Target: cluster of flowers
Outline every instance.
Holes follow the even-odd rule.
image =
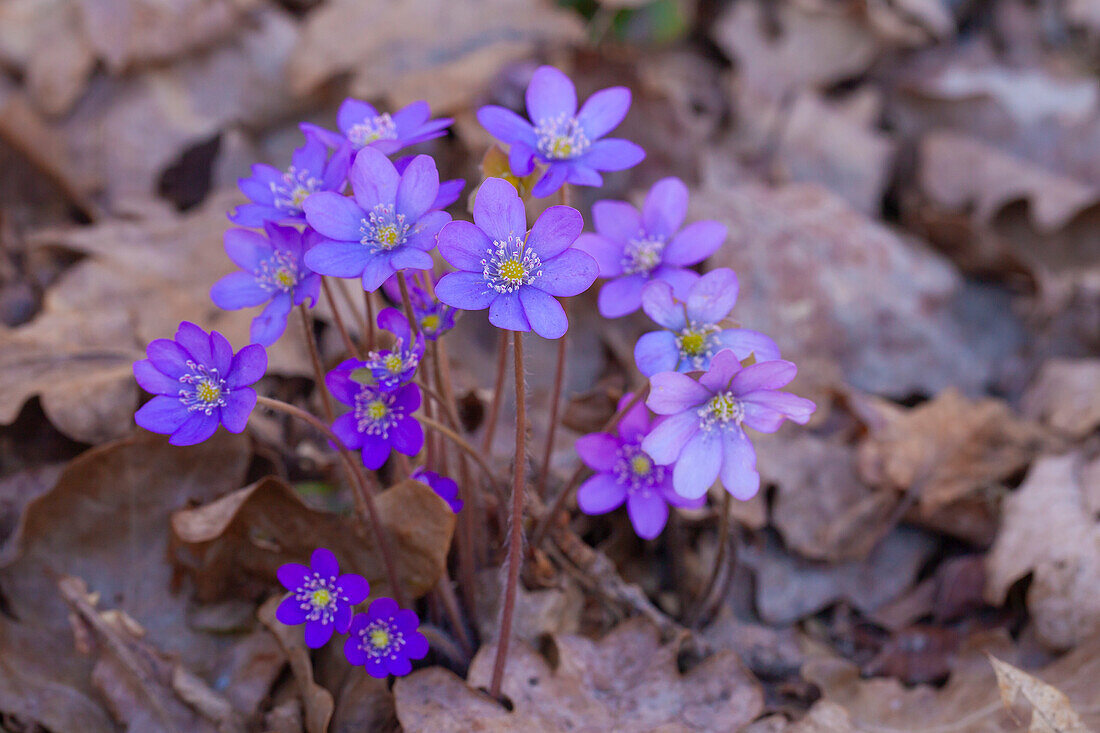
[[[560,339],[569,325],[559,298],[579,295],[603,277],[598,309],[610,319],[642,309],[664,330],[642,336],[636,346],[637,367],[652,380],[648,400],[627,410],[615,434],[590,434],[577,442],[579,456],[597,473],[578,490],[579,507],[590,514],[610,511],[624,503],[640,537],[655,538],[667,521],[668,505],[699,506],[717,478],[736,498],[750,498],[759,488],[753,449],[742,427],[774,432],[785,417],[804,424],[815,407],[806,400],[779,391],[796,373],[769,337],[725,324],[737,294],[737,276],[727,268],[701,276],[689,269],[715,252],[727,234],[720,223],[704,221],[681,228],[689,205],[686,185],[672,177],[654,185],[641,212],[624,202],[600,201],[592,208],[596,233],[582,235],[583,217],[574,207],[548,206],[528,230],[525,206],[515,183],[531,179],[530,195],[548,197],[565,185],[600,186],[602,173],[636,166],[646,154],[633,142],[605,137],[624,120],[631,103],[630,91],[619,86],[594,93],[579,109],[573,83],[556,68],[538,68],[526,92],[527,119],[501,107],[482,107],[477,118],[508,150],[508,174],[483,181],[472,203],[472,222],[453,221],[445,209],[459,198],[464,181],[440,181],[435,161],[427,154],[390,159],[407,146],[444,135],[451,119],[433,119],[424,101],[389,115],[351,98],[338,110],[338,133],[303,123],[304,142],[285,171],[257,164],[239,186],[250,202],[233,210],[224,242],[226,254],[241,269],[215,283],[210,296],[221,309],[266,306],[252,323],[251,344],[235,354],[223,335],[183,322],[174,340],[155,340],[133,370],[140,385],[155,396],[134,415],[138,424],[182,446],[202,442],[222,426],[241,433],[258,398],[252,387],[266,372],[266,347],[280,339],[293,306],[314,307],[324,277],[358,279],[367,293],[382,289],[394,303],[406,300],[415,323],[394,307],[381,310],[376,324],[393,335],[393,346],[342,363],[324,378],[331,395],[351,409],[334,421],[331,431],[372,470],[381,468],[393,452],[416,457],[424,446],[424,430],[415,415],[423,399],[415,378],[426,345],[454,327],[456,310],[488,310],[488,320],[498,328]],[[375,600],[368,613],[352,617],[352,608],[369,595],[365,579],[338,573],[335,557],[318,549],[312,567],[285,565],[278,575],[292,594],[279,609],[284,623],[305,623],[311,647],[351,629],[345,648],[349,662],[400,675],[426,647],[412,614],[388,599]],[[457,513],[461,508],[456,483],[422,468],[412,475],[432,486]],[[435,280],[433,251],[454,268]]]

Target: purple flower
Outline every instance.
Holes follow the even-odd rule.
[[[425,636],[418,631],[419,619],[413,611],[400,608],[393,599],[382,597],[372,602],[366,613],[357,614],[351,622],[349,638],[345,641],[344,652],[349,663],[355,666],[363,666],[372,677],[384,678],[389,674],[401,676],[409,673],[412,669],[411,660],[425,658],[430,648]]]
[[[408,146],[442,136],[454,120],[447,118],[430,120],[430,109],[427,101],[417,101],[392,114],[380,113],[371,105],[363,101],[349,98],[342,103],[337,115],[337,124],[342,135],[308,123],[301,123],[302,130],[316,135],[331,147],[349,146],[356,151],[369,147],[385,155],[391,155]]]
[[[428,341],[435,341],[441,336],[455,327],[455,310],[431,296],[422,288],[410,282],[408,288],[414,316],[417,320],[422,334]],[[402,304],[402,298],[396,276],[387,280],[383,285],[383,289],[389,299],[396,304]]]
[[[252,321],[251,341],[268,347],[278,340],[285,330],[288,315],[292,307],[309,300],[311,308],[317,301],[321,278],[306,267],[302,260],[304,252],[319,238],[312,230],[302,233],[298,229],[264,222],[266,237],[245,229],[231,229],[225,233],[224,246],[229,258],[244,271],[225,276],[211,288],[211,299],[220,308],[232,310],[255,306],[268,302],[267,307]]]
[[[409,456],[415,456],[420,450],[424,441],[423,428],[412,415],[420,407],[421,395],[416,384],[407,384],[389,392],[376,385],[364,384],[353,379],[353,372],[367,367],[366,363],[348,359],[326,376],[326,383],[334,397],[341,402],[352,407],[351,411],[337,418],[331,428],[349,450],[360,449],[364,466],[372,470],[380,468],[388,459],[392,449]]]
[[[429,211],[443,210],[457,201],[466,183],[464,179],[452,179],[440,182],[438,192],[435,199],[429,207]],[[416,156],[404,156],[394,161],[394,165],[399,174],[403,174],[408,165],[414,160]]]
[[[293,152],[291,165],[285,172],[264,164],[252,165],[252,177],[239,179],[240,190],[253,202],[236,207],[229,217],[236,224],[247,227],[259,227],[268,221],[290,223],[305,223],[302,204],[309,195],[319,191],[340,191],[344,186],[350,162],[351,150],[346,144],[329,157],[326,144],[316,135],[307,133],[305,144]]]
[[[349,174],[355,198],[349,198],[333,192],[323,192],[312,195],[304,204],[307,222],[325,238],[307,252],[304,261],[314,272],[339,277],[361,277],[364,289],[373,292],[396,271],[407,269],[430,269],[434,264],[429,250],[434,249],[437,231],[452,218],[446,212],[430,210],[439,190],[438,172],[433,159],[428,156],[417,156],[400,175],[386,156],[374,149],[365,149],[357,156]]]
[[[544,338],[555,339],[564,335],[569,325],[563,308],[554,296],[573,296],[585,291],[595,279],[598,265],[590,256],[572,246],[584,224],[579,212],[568,206],[553,206],[545,209],[528,233],[524,206],[515,188],[503,179],[489,178],[482,185],[475,199],[473,210],[474,223],[456,221],[445,226],[439,233],[439,254],[460,271],[443,275],[436,288],[436,295],[444,303],[463,310],[489,309],[489,322],[500,328],[515,331],[534,331]]]
[[[257,399],[255,391],[249,387],[263,376],[267,367],[267,354],[262,345],[254,344],[244,347],[235,355],[228,340],[215,330],[209,334],[193,323],[182,322],[173,340],[156,339],[147,346],[147,359],[134,362],[133,369],[135,379],[141,387],[155,396],[135,413],[135,423],[149,431],[171,435],[169,442],[174,445],[186,446],[203,442],[214,434],[221,423],[232,433],[242,433]]]
[[[653,282],[645,286],[642,295],[642,308],[651,319],[668,330],[647,333],[638,339],[635,348],[635,358],[639,370],[647,377],[666,371],[692,372],[709,370],[712,357],[724,349],[731,349],[739,361],[754,355],[757,362],[780,359],[779,347],[765,334],[745,329],[722,328],[721,321],[729,315],[738,295],[738,278],[730,268],[721,268],[709,272],[694,283],[681,301],[674,298],[672,286],[665,282]]]
[[[777,390],[793,380],[797,370],[793,363],[780,360],[759,363],[743,368],[733,351],[723,350],[713,357],[710,369],[697,380],[677,372],[663,372],[653,376],[647,404],[655,413],[670,416],[655,427],[642,442],[642,448],[660,465],[674,464],[673,487],[682,497],[693,498],[703,496],[717,478],[736,499],[748,500],[758,492],[759,476],[755,468],[755,452],[742,427],[769,433],[775,432],[786,417],[804,425],[816,407],[812,401]]]
[[[638,403],[621,418],[616,436],[606,433],[589,434],[577,440],[575,449],[585,463],[596,472],[577,489],[577,502],[582,511],[592,515],[607,513],[626,503],[629,518],[637,534],[644,539],[652,539],[658,536],[667,522],[669,505],[696,508],[705,504],[705,498],[686,499],[673,492],[671,472],[659,465],[642,449],[641,443],[652,427],[652,420],[645,406]],[[620,410],[631,398],[632,394],[625,394],[620,402]]]
[[[698,277],[696,273],[685,268],[703,261],[718,249],[726,237],[726,227],[715,221],[698,221],[681,230],[688,206],[688,189],[678,178],[670,177],[657,182],[648,193],[641,214],[629,203],[616,201],[598,201],[593,205],[592,212],[597,234],[581,234],[576,246],[592,255],[600,266],[600,277],[610,280],[602,286],[599,296],[599,311],[606,318],[617,318],[636,311],[641,304],[641,292],[646,283],[662,281],[668,283],[679,298],[686,299],[687,290]]]
[[[419,466],[410,477],[427,485],[435,491],[450,507],[455,514],[459,513],[464,505],[463,501],[458,498],[459,489],[457,484],[454,480]]]
[[[510,110],[497,106],[482,107],[477,114],[479,122],[500,141],[510,146],[509,161],[513,173],[520,177],[530,175],[537,161],[549,167],[531,192],[535,197],[545,197],[555,192],[565,183],[588,186],[602,186],[600,171],[617,171],[633,167],[644,159],[645,152],[634,143],[621,139],[599,139],[619,125],[629,110],[632,95],[626,87],[615,87],[598,91],[589,98],[578,112],[575,88],[571,80],[555,67],[543,66],[536,70],[526,91],[526,105],[530,122]]]
[[[335,632],[346,633],[351,625],[354,606],[365,600],[369,595],[369,583],[358,574],[339,574],[339,565],[333,553],[324,548],[318,548],[312,553],[310,566],[294,563],[283,564],[277,571],[277,578],[290,593],[277,608],[276,617],[281,623],[291,626],[305,624],[304,639],[309,648],[318,648],[327,643]]]
[[[372,351],[365,363],[374,383],[386,391],[390,391],[412,380],[425,350],[424,336],[418,333],[414,340],[407,318],[395,308],[385,308],[377,316],[377,326],[394,334],[396,338],[395,344],[391,350]]]

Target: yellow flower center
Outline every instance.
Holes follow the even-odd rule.
[[[303,186],[299,185],[292,191],[290,199],[293,206],[299,208],[301,208],[304,201],[310,194],[311,192]]]
[[[274,276],[276,282],[280,287],[289,288],[295,284],[294,274],[287,269],[284,268],[277,271]]]
[[[367,413],[370,418],[377,420],[384,418],[388,412],[386,404],[381,400],[374,400],[367,405]]]
[[[378,228],[377,232],[377,241],[382,244],[388,247],[392,247],[397,243],[398,235],[397,229],[392,225],[389,225]]]
[[[399,354],[392,353],[384,358],[384,367],[392,374],[396,374],[402,371],[404,364]]]
[[[557,158],[569,158],[573,156],[574,150],[573,142],[569,137],[560,136],[553,140],[551,147],[551,156]]]
[[[740,418],[742,414],[742,408],[739,402],[728,393],[722,393],[713,398],[709,405],[711,414],[719,421],[724,422]]]
[[[391,643],[391,635],[388,629],[382,628],[377,628],[369,631],[370,642],[373,647],[380,650],[388,648]]]
[[[685,335],[681,339],[681,348],[684,354],[689,355],[698,355],[705,349],[705,339],[702,333],[691,332]]]
[[[215,403],[219,401],[222,391],[219,385],[207,380],[199,382],[196,388],[196,396],[201,402],[208,403]]]
[[[520,283],[527,275],[526,269],[519,259],[512,258],[501,264],[499,270],[500,276],[504,279],[513,283]]]
[[[332,594],[326,589],[322,588],[314,591],[311,596],[311,602],[314,607],[319,608],[327,607],[333,600]]]
[[[646,476],[653,470],[653,464],[650,458],[646,455],[638,454],[631,459],[631,469],[636,476]]]
[[[435,314],[431,314],[424,317],[421,321],[422,329],[429,332],[434,332],[439,328],[441,318]]]

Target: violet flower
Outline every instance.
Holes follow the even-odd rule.
[[[713,357],[709,371],[696,380],[677,372],[663,372],[653,376],[647,404],[654,413],[670,416],[654,428],[642,441],[642,448],[660,465],[673,465],[673,487],[680,496],[695,498],[703,496],[717,478],[736,499],[748,500],[758,492],[760,479],[755,467],[755,452],[742,427],[769,433],[777,430],[785,418],[804,425],[816,407],[812,401],[778,390],[793,379],[798,369],[792,362],[778,360],[759,363],[742,368],[737,356],[730,350],[723,350]]]
[[[483,183],[476,196],[473,211],[474,223],[455,221],[445,226],[439,233],[439,250],[444,259],[459,270],[443,276],[436,287],[436,295],[444,303],[463,310],[489,309],[489,321],[499,328],[515,331],[533,331],[547,339],[561,338],[568,329],[568,321],[563,308],[555,297],[573,296],[585,291],[595,279],[598,265],[590,256],[572,246],[584,224],[578,210],[565,206],[553,206],[545,209],[528,233],[524,206],[515,188],[504,179],[490,178]]]
[[[337,124],[341,135],[309,123],[301,123],[302,131],[314,134],[328,145],[337,148],[349,146],[356,152],[369,147],[385,155],[391,155],[408,146],[442,136],[454,120],[447,118],[430,120],[430,107],[426,101],[414,102],[392,114],[380,113],[371,105],[364,101],[348,98],[341,105],[337,114]]]
[[[330,640],[334,632],[346,634],[351,624],[354,606],[364,601],[369,595],[369,584],[362,576],[355,574],[339,574],[339,565],[333,553],[323,547],[312,552],[310,566],[294,563],[283,564],[277,571],[278,580],[291,593],[276,608],[276,618],[282,623],[289,626],[305,624],[304,638],[308,648],[319,648]]]
[[[419,481],[427,485],[446,502],[454,513],[459,513],[465,504],[459,497],[459,488],[456,481],[450,478],[428,470],[423,467],[419,467],[409,476],[414,480]]]
[[[353,379],[352,372],[366,367],[366,363],[348,359],[326,376],[326,385],[337,400],[352,407],[351,411],[337,418],[331,428],[349,450],[360,450],[363,463],[368,469],[375,470],[383,466],[393,450],[408,456],[415,456],[423,446],[424,434],[421,425],[413,416],[422,401],[420,391],[416,384],[407,384],[392,391],[387,391],[376,385],[363,384]]]
[[[354,196],[350,198],[331,192],[314,193],[304,204],[307,222],[325,238],[306,253],[304,261],[316,273],[338,277],[360,277],[365,290],[372,292],[396,271],[407,269],[430,269],[434,263],[429,251],[434,248],[437,231],[452,218],[444,211],[430,211],[439,189],[438,173],[434,160],[428,156],[416,156],[401,175],[382,152],[368,148],[357,156],[349,174]]]
[[[422,288],[411,282],[407,285],[414,316],[418,323],[420,331],[427,340],[434,341],[455,327],[455,309],[441,302],[436,298],[431,296]],[[389,299],[396,304],[403,303],[396,275],[387,280],[383,285],[383,290]],[[433,277],[430,272],[426,276]]]
[[[265,237],[250,230],[233,228],[227,231],[224,240],[225,251],[231,260],[244,270],[226,275],[212,287],[210,295],[214,303],[222,309],[234,310],[268,303],[267,307],[252,321],[251,341],[268,347],[278,340],[285,330],[290,309],[309,300],[310,307],[316,304],[322,279],[306,267],[302,260],[304,252],[317,241],[318,235],[310,229],[304,233],[295,228],[264,222]]]
[[[681,507],[697,508],[705,504],[705,498],[687,499],[673,491],[671,471],[656,463],[641,447],[642,441],[650,431],[653,422],[645,405],[638,403],[621,418],[616,434],[596,433],[584,436],[576,441],[576,450],[586,465],[595,471],[577,490],[578,505],[584,513],[592,515],[607,513],[626,503],[628,515],[636,533],[645,540],[653,539],[661,533],[667,522],[670,504]],[[632,394],[625,394],[619,404],[621,410],[631,398]]]
[[[688,208],[688,189],[679,178],[671,177],[657,182],[650,190],[640,213],[629,203],[617,201],[597,201],[591,209],[597,234],[581,234],[576,246],[592,255],[600,265],[600,277],[608,280],[600,290],[598,305],[600,313],[606,318],[616,318],[635,312],[641,304],[641,290],[647,283],[663,281],[669,284],[678,298],[686,300],[688,288],[699,278],[696,273],[685,268],[703,261],[720,247],[726,236],[727,228],[717,221],[698,221],[681,230]]]
[[[708,273],[695,282],[681,301],[674,297],[672,286],[664,282],[652,282],[643,289],[642,306],[647,315],[666,330],[647,333],[639,338],[635,347],[635,358],[639,371],[647,377],[666,371],[692,372],[709,370],[713,356],[724,349],[731,349],[739,361],[754,355],[756,362],[771,361],[781,358],[779,348],[768,336],[752,330],[724,328],[721,322],[729,315],[738,295],[738,278],[730,268],[719,268]]]
[[[234,209],[228,218],[238,225],[255,228],[269,221],[287,223],[304,223],[303,203],[308,196],[319,191],[342,191],[351,160],[351,149],[346,145],[339,147],[330,157],[327,145],[316,135],[307,132],[305,144],[292,153],[292,163],[285,172],[265,164],[252,165],[252,177],[239,179],[240,190],[252,201]]]
[[[385,308],[377,315],[377,324],[380,328],[391,332],[396,338],[393,349],[374,351],[369,354],[365,364],[374,382],[385,391],[390,391],[412,380],[425,351],[424,336],[418,332],[414,339],[406,316],[394,308]]]
[[[351,665],[364,666],[368,674],[376,678],[384,678],[389,674],[400,676],[408,674],[412,670],[411,660],[424,658],[429,650],[429,644],[426,637],[418,631],[419,619],[415,612],[400,608],[394,599],[381,597],[371,603],[366,613],[356,614],[351,623],[350,634],[344,645],[345,656]]]
[[[220,424],[233,433],[243,433],[249,416],[257,401],[257,394],[249,387],[263,377],[267,367],[267,355],[262,345],[247,345],[235,354],[228,340],[216,330],[208,333],[193,323],[182,322],[173,339],[156,339],[147,346],[147,359],[134,362],[133,369],[135,379],[144,390],[156,395],[135,413],[135,423],[152,432],[170,435],[169,443],[182,446],[200,443],[212,436]]]
[[[510,146],[509,161],[512,172],[518,177],[528,176],[535,169],[536,161],[549,167],[531,192],[535,197],[545,197],[555,192],[565,183],[587,186],[602,186],[600,171],[617,171],[633,167],[644,159],[645,153],[638,145],[623,139],[600,139],[620,124],[628,112],[631,102],[631,92],[625,87],[608,88],[594,93],[577,112],[576,88],[566,75],[554,67],[544,66],[536,70],[526,91],[526,107],[530,122],[512,111],[498,106],[484,106],[477,113],[478,120],[494,137]]]

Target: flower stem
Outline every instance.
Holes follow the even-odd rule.
[[[546,489],[550,471],[550,463],[559,415],[559,410],[566,363],[568,333],[558,339],[557,358],[550,407],[549,422],[537,491],[538,496],[545,501]],[[568,319],[569,307],[569,298],[563,298],[562,303]]]
[[[397,272],[398,282],[404,309],[413,337],[420,332],[420,325],[415,316],[408,288],[406,277],[403,271]]]
[[[329,423],[333,422],[335,418],[334,408],[324,380],[324,372],[313,331],[312,319],[304,304],[299,309],[302,321],[304,336],[310,355],[316,386],[321,398],[322,405],[325,416]]]
[[[424,426],[443,435],[473,459],[485,473],[492,483],[497,483],[491,468],[479,452],[456,432],[445,425],[424,415],[419,415],[415,418]]]
[[[375,350],[376,342],[374,305],[372,293],[364,290],[364,297],[366,324],[367,352],[371,352]]]
[[[712,595],[715,591],[723,569],[727,562],[730,530],[730,512],[731,496],[728,491],[723,491],[719,512],[718,544],[715,559],[710,576],[702,592],[698,597],[698,604],[694,611],[694,615],[689,625],[695,626],[703,621],[710,605]]]
[[[520,568],[523,556],[523,516],[525,493],[524,481],[526,470],[526,414],[525,383],[523,363],[522,332],[513,332],[516,406],[515,454],[514,459],[512,508],[506,584],[498,643],[489,692],[492,697],[499,700],[506,663],[518,588]]]
[[[507,361],[507,349],[509,337],[506,331],[501,330],[498,347],[496,371],[493,394],[490,404],[486,425],[486,429],[482,441],[482,450],[486,453],[490,453],[499,415]]]
[[[541,517],[532,537],[532,547],[540,547],[545,537],[551,522],[561,511],[567,499],[578,487],[587,469],[582,462],[574,472],[564,488],[558,495],[553,504]],[[632,409],[648,395],[648,382],[645,387],[636,390],[631,400],[614,414],[604,425],[599,432],[609,432],[615,429],[626,413]]]
[[[357,348],[352,340],[346,327],[337,305],[327,278],[322,277],[322,287],[332,312],[337,329],[346,348],[350,356],[358,360],[361,358]]]
[[[337,278],[335,284],[335,290],[337,291],[352,315],[360,336],[364,337],[366,333],[366,325],[364,321],[364,317],[355,303],[351,294],[349,293],[346,280]]]

